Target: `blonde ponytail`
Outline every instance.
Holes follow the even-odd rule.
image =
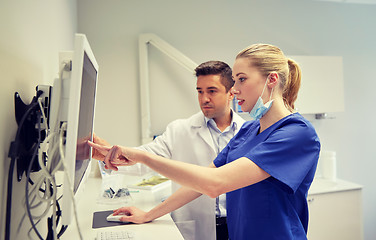
[[[294,111],[295,107],[294,104],[297,98],[299,89],[301,84],[301,70],[299,66],[294,60],[290,59],[288,59],[289,73],[288,78],[283,88],[283,90],[282,94],[283,100],[286,106],[290,111]]]

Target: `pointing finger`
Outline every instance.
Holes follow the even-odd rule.
[[[90,141],[88,141],[89,146],[90,146],[98,150],[104,151],[108,151],[112,148],[111,147],[97,144]]]

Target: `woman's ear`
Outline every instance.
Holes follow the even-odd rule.
[[[277,85],[279,81],[279,77],[278,73],[274,72],[271,72],[268,76],[268,86],[269,88],[273,88]]]

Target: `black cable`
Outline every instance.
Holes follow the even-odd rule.
[[[62,213],[61,208],[59,202],[60,201],[56,201],[57,205],[57,216],[56,225],[57,227],[59,223],[59,219],[61,218]],[[68,227],[68,225],[62,225],[60,230],[58,234],[57,235],[58,240],[61,237]]]
[[[56,226],[58,226],[61,215],[61,210],[60,205],[58,201],[56,201],[57,208],[56,215],[57,217],[56,222]]]
[[[48,217],[47,220],[47,226],[48,230],[46,240],[54,240],[52,226],[53,217]]]
[[[57,217],[56,225],[58,225],[59,221],[59,220],[61,217],[62,212],[61,209],[59,202],[57,200],[57,213],[58,219]],[[64,232],[65,232],[68,227],[67,225],[62,225],[60,230],[58,234],[57,235],[58,240]]]
[[[52,214],[52,216],[48,218],[48,231],[46,240],[53,240],[54,234],[53,234],[54,232],[52,226],[52,221],[54,221],[53,216]],[[56,217],[56,226],[58,226],[60,217],[61,215],[61,210],[60,205],[58,201],[56,201],[57,206]],[[64,224],[61,228],[61,229],[57,235],[58,237],[56,238],[60,238],[60,236],[64,233],[66,228],[64,230]]]
[[[7,193],[7,198],[6,217],[5,238],[5,240],[10,240],[10,232],[11,218],[12,194],[13,176],[14,168],[17,157],[17,156],[14,155],[17,154],[18,150],[19,140],[20,133],[25,120],[32,111],[38,104],[38,102],[34,102],[31,106],[24,114],[18,126],[18,128],[16,136],[15,141],[12,142],[10,148],[8,155],[8,157],[11,157],[11,161],[10,163],[8,176]]]
[[[68,227],[68,225],[62,225],[61,229],[58,234],[58,236],[57,234],[58,239],[62,236]]]
[[[6,240],[10,240],[10,230],[11,212],[11,204],[12,186],[12,182],[14,167],[16,159],[12,157],[9,169],[8,181],[7,200],[6,219],[5,239]]]

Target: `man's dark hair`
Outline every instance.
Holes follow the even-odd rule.
[[[234,84],[234,82],[232,78],[232,71],[228,64],[225,63],[220,61],[208,61],[201,64],[195,69],[196,77],[208,75],[220,75],[221,77],[221,82],[225,87],[227,93],[230,89],[231,89]]]

